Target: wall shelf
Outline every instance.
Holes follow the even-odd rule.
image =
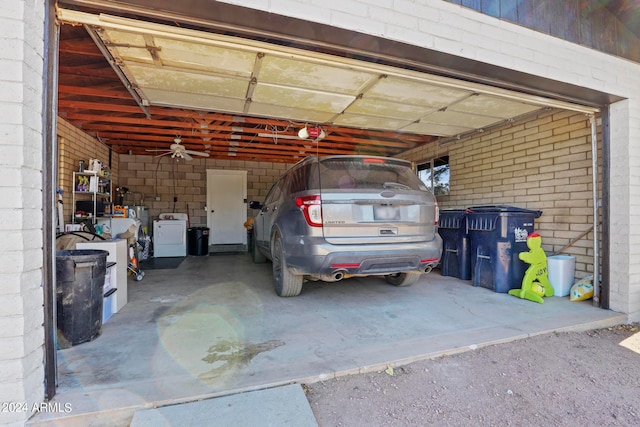
[[[92,171],[77,172],[73,171],[72,212],[72,223],[78,223],[89,219],[94,225],[98,217],[103,215],[106,206],[111,204],[112,184],[110,177],[104,176],[100,172]],[[77,209],[77,202],[86,201],[85,205],[82,210]],[[78,214],[80,210],[84,214]]]

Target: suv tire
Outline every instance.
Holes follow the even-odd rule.
[[[274,285],[276,294],[282,297],[289,297],[299,295],[302,289],[303,279],[303,275],[293,275],[288,269],[284,258],[281,239],[276,237],[273,245],[272,264]]]
[[[395,286],[401,287],[408,286],[415,284],[419,279],[422,273],[412,272],[408,272],[406,273],[398,273],[385,276],[386,281],[391,284]]]

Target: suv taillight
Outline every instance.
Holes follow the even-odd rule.
[[[296,198],[296,204],[302,212],[306,221],[310,226],[321,227],[322,225],[321,199],[319,195],[314,195],[312,196],[305,196]]]
[[[439,207],[436,199],[434,197],[434,225],[437,227],[439,224]]]

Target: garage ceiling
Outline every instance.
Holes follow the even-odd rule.
[[[394,155],[419,145],[476,131],[524,116],[546,107],[558,107],[582,111],[583,107],[511,91],[418,72],[230,36],[111,16],[89,14],[61,9],[58,14],[62,22],[76,26],[62,25],[60,49],[59,114],[122,153],[150,154],[147,149],[167,148],[177,135],[189,149],[205,151],[213,157],[293,162],[309,154],[343,154],[358,153]],[[296,134],[304,126],[320,126],[325,132],[324,140],[299,140]],[[111,74],[110,80],[92,74],[98,72],[105,76]]]

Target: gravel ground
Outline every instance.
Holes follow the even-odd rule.
[[[486,426],[640,426],[640,335],[637,323],[583,332],[552,333],[503,344],[489,346],[459,354],[421,361],[384,371],[343,377],[323,382],[303,385],[312,409],[320,426]]]

